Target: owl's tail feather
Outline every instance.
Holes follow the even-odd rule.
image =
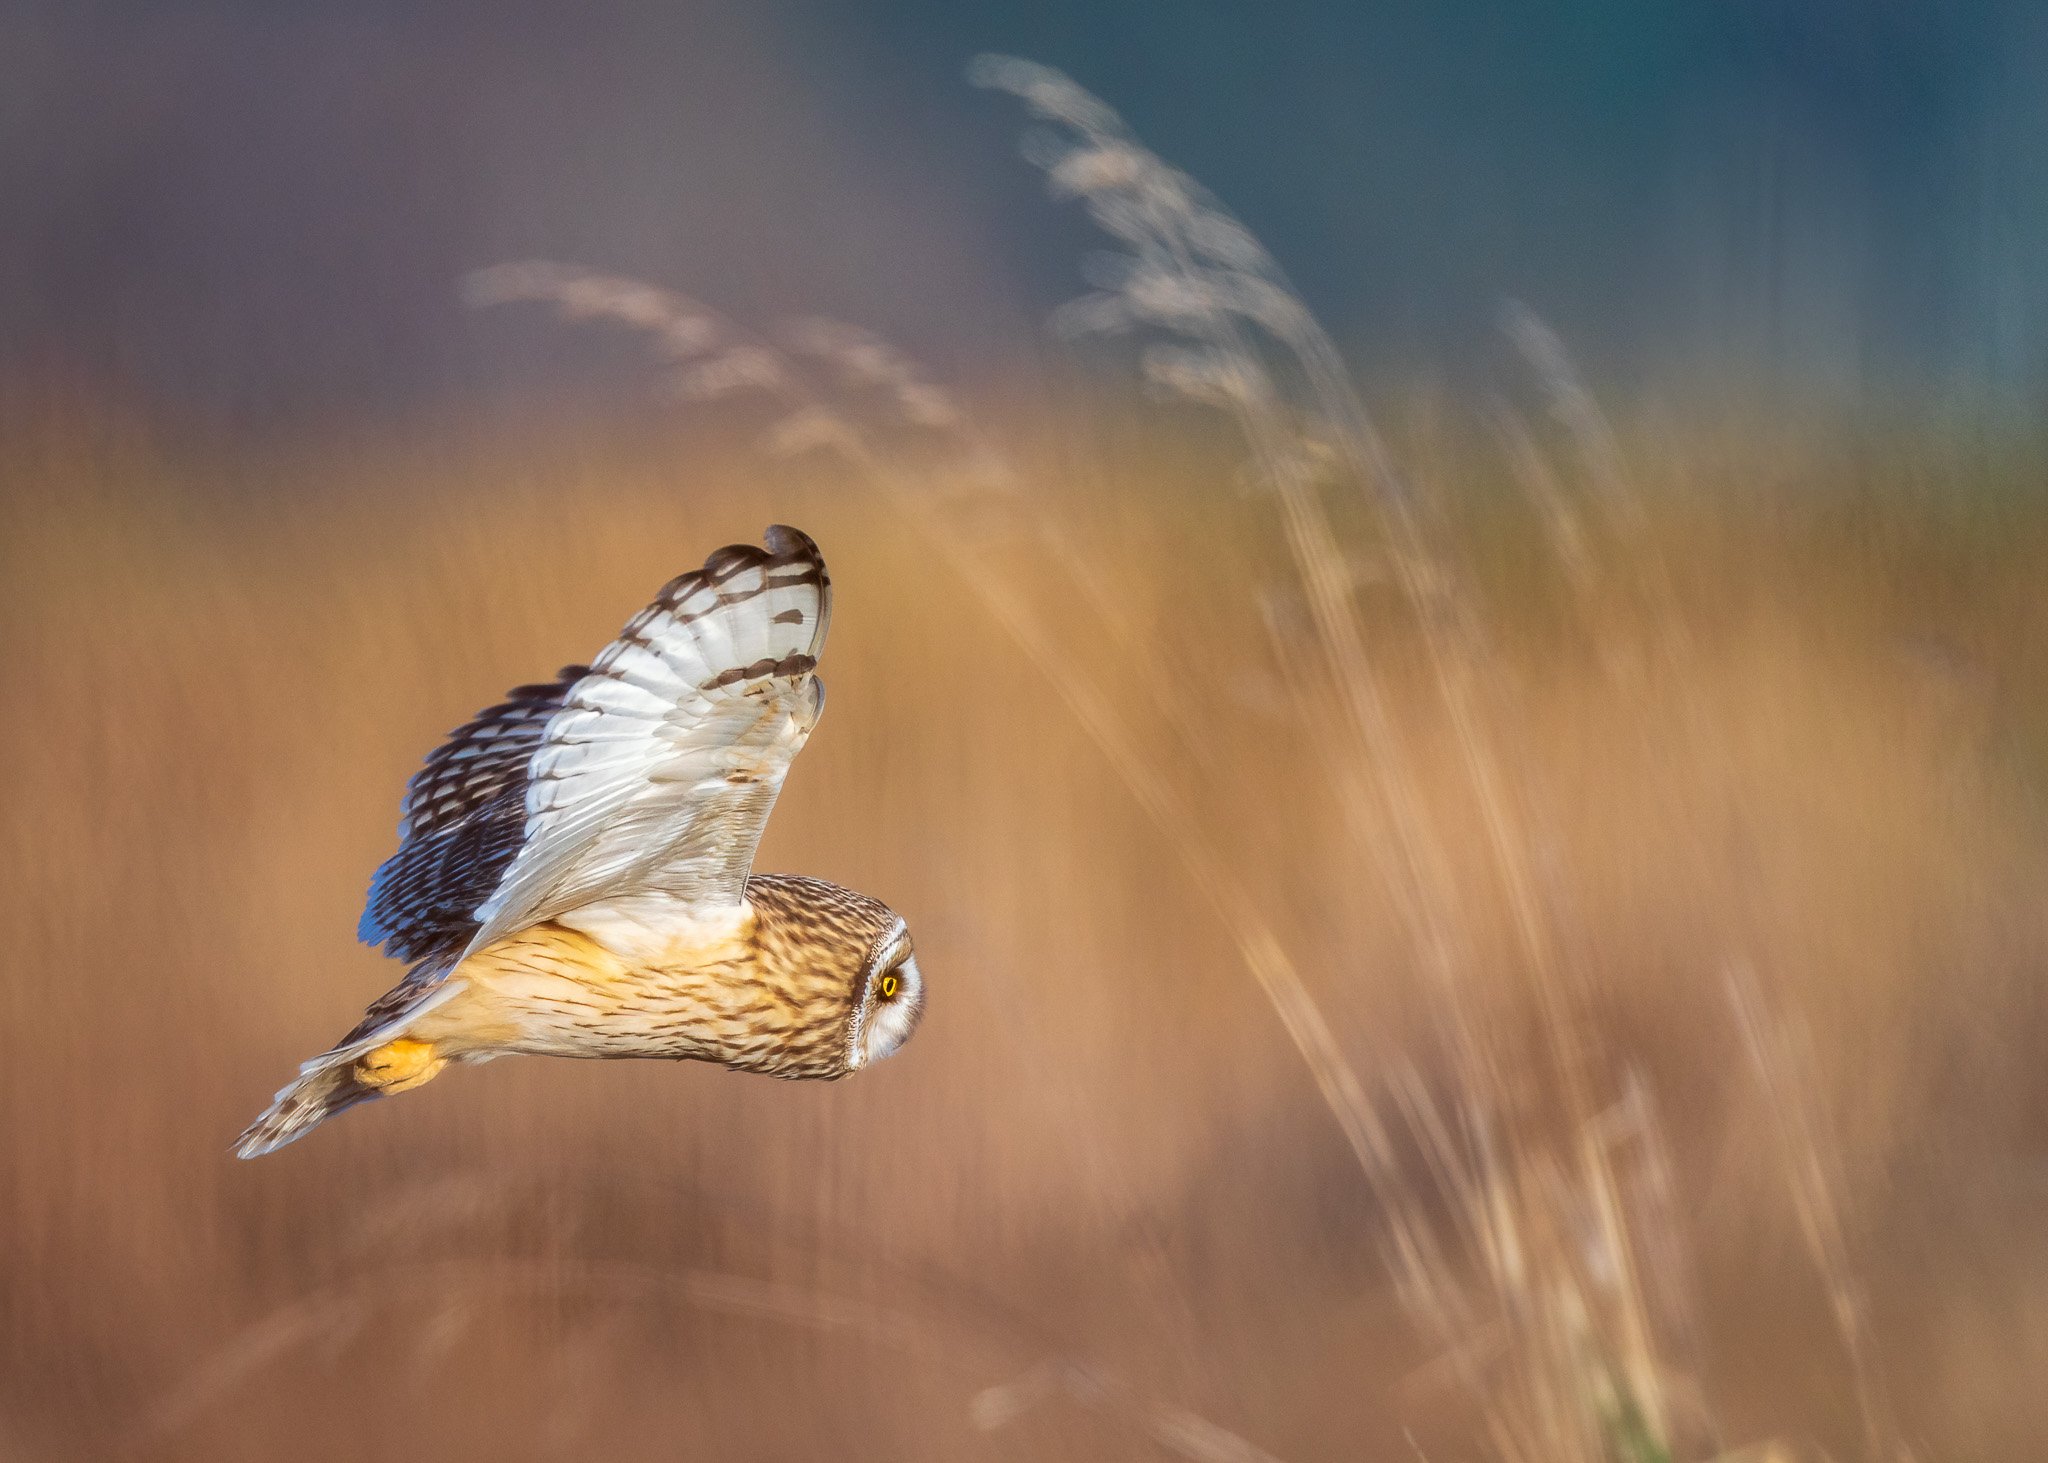
[[[271,1106],[240,1135],[234,1150],[239,1158],[249,1159],[265,1155],[300,1138],[326,1120],[355,1105],[381,1095],[379,1088],[359,1082],[352,1059],[324,1066],[312,1064],[278,1094]]]
[[[466,988],[466,982],[459,979],[437,983],[409,982],[394,989],[372,1007],[362,1023],[336,1047],[304,1064],[296,1078],[277,1093],[273,1104],[240,1135],[233,1151],[244,1160],[261,1156],[293,1142],[333,1116],[364,1101],[423,1085],[445,1068],[448,1059],[429,1042],[412,1039],[405,1034],[419,1018],[446,1004]]]

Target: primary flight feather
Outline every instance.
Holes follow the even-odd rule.
[[[358,933],[412,968],[338,1045],[310,1061],[238,1141],[243,1158],[271,1152],[355,1103],[421,1086],[448,1066],[509,1054],[690,1058],[792,1078],[839,1078],[897,1050],[919,1022],[925,994],[904,920],[875,899],[813,879],[750,873],[756,847],[790,764],[815,726],[825,695],[815,671],[830,619],[831,589],[822,556],[808,535],[777,525],[760,546],[730,545],[671,582],[588,667],[568,666],[551,682],[520,687],[452,733],[411,780],[401,805],[398,850],[375,874]]]

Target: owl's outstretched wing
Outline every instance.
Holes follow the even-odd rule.
[[[830,582],[816,544],[796,529],[776,526],[765,534],[766,547],[730,545],[666,586],[588,668],[570,667],[552,684],[524,687],[455,732],[414,778],[402,807],[401,847],[374,879],[360,934],[397,956],[442,965],[509,933],[602,899],[660,894],[698,917],[738,906],[762,831],[787,771],[823,708],[823,686],[814,673],[830,616]]]
[[[527,771],[550,720],[589,668],[569,665],[552,682],[515,688],[503,703],[484,710],[448,736],[410,781],[400,809],[400,848],[375,874],[358,929],[359,938],[401,959],[421,960],[466,948],[476,929],[475,909],[494,890],[524,841]]]
[[[816,544],[797,530],[777,525],[765,534],[767,549],[735,545],[713,552],[701,569],[673,580],[597,659],[551,719],[528,771],[525,840],[497,888],[479,910],[476,946],[597,900],[644,894],[666,895],[691,914],[705,915],[739,906],[759,838],[791,762],[805,742],[822,708],[823,687],[814,674],[830,615],[830,583]]]

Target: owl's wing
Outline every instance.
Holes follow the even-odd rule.
[[[476,908],[494,892],[525,840],[528,771],[550,721],[589,668],[577,665],[564,668],[553,682],[516,687],[501,704],[486,709],[448,735],[409,782],[401,804],[398,851],[377,869],[357,931],[360,939],[401,959],[441,963],[466,949],[477,928]]]
[[[474,947],[597,900],[636,895],[663,895],[700,917],[739,906],[761,833],[791,762],[805,743],[823,705],[823,687],[813,674],[829,623],[830,587],[822,557],[809,537],[779,525],[765,534],[767,549],[733,545],[713,553],[702,568],[672,581],[573,686],[528,767],[524,841],[497,888],[478,910]]]
[[[400,852],[379,871],[364,922],[364,935],[406,958],[461,953],[600,899],[646,894],[666,896],[697,917],[738,906],[762,830],[789,767],[822,709],[824,687],[814,674],[830,618],[830,582],[816,544],[796,529],[776,526],[765,534],[766,547],[730,545],[668,584],[587,670],[574,666],[551,686],[526,688],[465,726],[431,757],[408,793]]]

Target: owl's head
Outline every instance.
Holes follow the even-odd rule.
[[[801,993],[802,1035],[778,1067],[796,1075],[842,1076],[896,1052],[912,1035],[924,1011],[925,990],[905,920],[878,900],[822,881],[786,875],[757,875],[748,881],[748,897],[756,916],[754,940],[765,978]]]
[[[893,1054],[907,1041],[922,1017],[925,1001],[924,987],[906,925],[900,916],[892,916],[892,925],[879,935],[864,961],[847,1040],[848,1070],[855,1070]]]

